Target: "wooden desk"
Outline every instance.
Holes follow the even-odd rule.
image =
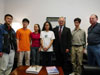
[[[36,75],[38,74],[30,74],[26,73],[26,69],[30,66],[21,66],[19,67],[14,70],[13,71],[10,75]],[[45,68],[44,66],[38,75],[44,75],[48,75],[46,70],[46,66]],[[59,69],[60,74],[58,75],[64,75],[63,71],[61,67],[57,67],[58,71]]]

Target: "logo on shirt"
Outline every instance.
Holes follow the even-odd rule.
[[[49,37],[47,36],[49,35],[45,35],[45,38]]]

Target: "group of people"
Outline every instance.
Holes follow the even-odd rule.
[[[80,28],[81,20],[80,18],[76,18],[74,19],[75,29],[71,32],[70,28],[66,27],[65,24],[65,19],[64,17],[60,17],[58,20],[59,26],[52,28],[52,26],[50,22],[46,21],[43,26],[42,31],[39,24],[35,24],[34,27],[34,32],[31,32],[31,30],[27,28],[30,22],[27,18],[24,18],[22,21],[23,28],[17,30],[16,34],[14,30],[11,26],[11,24],[13,20],[13,16],[9,14],[6,14],[4,18],[5,23],[0,25],[0,75],[9,75],[13,67],[14,61],[14,57],[16,52],[18,55],[18,60],[17,65],[18,67],[23,65],[23,59],[25,55],[25,65],[28,65],[29,67],[30,63],[32,64],[30,65],[40,65],[40,64],[44,66],[52,66],[52,57],[53,53],[55,53],[56,61],[56,66],[61,66],[63,70],[65,75],[69,75],[68,68],[68,63],[69,59],[68,55],[71,54],[71,60],[73,72],[70,74],[75,75],[80,75],[82,70],[82,63],[84,50],[86,49],[86,34],[84,30]],[[98,21],[98,16],[94,14],[93,13],[90,17],[90,22],[91,26],[88,29],[88,39],[87,37],[88,44],[87,48],[88,56],[88,64],[92,66],[98,65],[99,67],[100,65],[100,59],[99,61],[100,55],[100,50],[99,52],[100,46],[100,23],[96,22]],[[41,60],[41,64],[40,62],[40,58],[42,58]],[[30,61],[31,59],[31,62]]]

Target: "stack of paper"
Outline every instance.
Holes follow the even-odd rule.
[[[27,70],[26,68],[26,73],[38,74],[42,68],[42,66],[30,66]]]
[[[50,66],[52,67],[46,67],[47,72],[49,75],[54,74],[59,74],[59,73],[58,69],[54,66]]]

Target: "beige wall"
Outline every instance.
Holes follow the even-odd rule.
[[[4,13],[4,0],[0,0],[0,23],[3,23],[4,21],[4,17],[3,19]]]
[[[44,22],[46,19],[46,17],[57,17],[62,16],[66,17],[66,26],[71,28],[73,31],[74,26],[73,19],[77,17],[80,17],[82,20],[81,26],[86,32],[89,25],[90,25],[89,22],[89,16],[94,13],[98,15],[99,19],[100,17],[100,0],[4,0],[4,13],[3,15],[7,13],[9,13],[13,15],[14,17],[14,22],[22,23],[21,22],[21,20],[25,17],[29,18],[31,22],[29,27],[33,32],[33,26],[35,23],[39,23],[41,26],[42,27]],[[1,3],[2,1],[0,0],[0,4],[3,4]],[[0,16],[1,15],[3,14],[0,14]],[[100,18],[99,21],[100,23]],[[0,11],[1,12],[1,9]]]

